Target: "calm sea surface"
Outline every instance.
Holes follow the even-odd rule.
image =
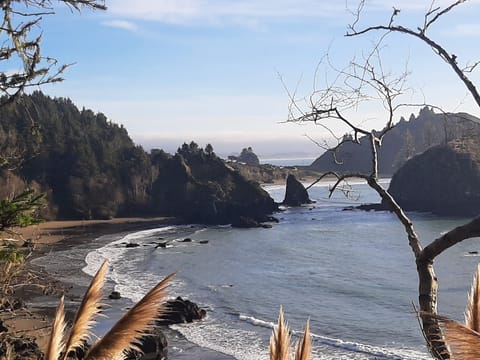
[[[310,319],[314,345],[314,359],[429,359],[411,302],[417,302],[417,277],[413,256],[402,227],[393,215],[387,212],[342,211],[344,207],[354,204],[376,202],[379,198],[364,184],[354,184],[353,199],[349,200],[339,194],[328,200],[327,184],[323,184],[310,189],[310,196],[317,201],[315,205],[287,210],[276,215],[281,220],[270,229],[233,229],[229,227],[169,227],[130,234],[88,254],[86,272],[93,274],[104,258],[110,258],[113,270],[109,275],[122,295],[137,300],[163,277],[172,272],[178,272],[172,288],[173,296],[182,295],[200,304],[208,310],[208,318],[203,322],[173,327],[193,343],[241,359],[268,359],[268,340],[281,305],[295,337],[301,332],[306,320]],[[436,263],[436,270],[440,281],[439,312],[461,320],[471,279],[479,258],[467,255],[469,251],[480,251],[478,238],[459,245],[440,257]],[[410,214],[424,244],[467,219],[441,218],[425,214]],[[282,201],[284,186],[266,188],[277,201]],[[137,248],[125,248],[124,242],[133,242],[145,245]],[[170,245],[166,248],[155,248],[155,243],[167,240]],[[189,243],[181,242],[188,236],[194,241]],[[199,244],[203,240],[208,240],[208,244]]]

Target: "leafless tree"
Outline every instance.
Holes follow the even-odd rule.
[[[385,35],[394,32],[413,37],[425,44],[450,67],[480,107],[480,96],[469,75],[476,69],[480,61],[476,62],[472,65],[463,67],[459,66],[459,57],[451,53],[439,43],[429,36],[429,30],[467,0],[458,0],[445,7],[437,6],[433,0],[424,15],[424,23],[415,29],[396,24],[401,9],[394,8],[385,25],[376,25],[358,29],[365,2],[361,0],[358,8],[353,12],[354,20],[348,29],[346,37],[358,37],[368,33],[381,32],[381,38],[372,51],[362,58],[360,62],[352,61],[346,69],[335,69],[335,80],[322,89],[314,91],[310,97],[298,100],[295,95],[291,95],[289,122],[312,122],[328,129],[333,134],[327,121],[331,120],[343,123],[351,130],[351,136],[342,137],[336,136],[337,145],[328,149],[334,153],[338,146],[347,141],[360,144],[361,138],[368,140],[371,157],[371,168],[368,172],[343,174],[329,173],[325,174],[317,181],[326,176],[336,176],[337,180],[330,192],[334,191],[348,178],[360,178],[365,180],[371,188],[377,192],[403,225],[415,259],[419,280],[419,306],[420,314],[437,314],[438,283],[433,264],[437,256],[454,245],[464,240],[480,236],[480,217],[450,231],[424,246],[415,231],[413,223],[388,191],[380,185],[378,167],[378,150],[386,133],[394,127],[394,116],[397,110],[404,105],[400,101],[400,95],[406,91],[405,84],[406,72],[396,77],[383,70],[381,58],[381,44],[385,39]],[[362,101],[380,100],[386,115],[385,127],[378,131],[369,131],[360,126],[352,119],[361,115],[353,111]],[[434,358],[441,360],[453,357],[445,343],[441,328],[436,316],[421,316],[423,329],[429,350]]]
[[[26,88],[54,82],[63,81],[61,75],[69,65],[60,63],[53,57],[43,55],[41,51],[42,30],[41,25],[43,17],[55,14],[54,5],[59,3],[67,5],[73,10],[79,11],[82,7],[94,9],[105,9],[104,0],[0,0],[2,18],[0,28],[0,61],[3,70],[0,71],[0,106],[12,101],[20,95]]]

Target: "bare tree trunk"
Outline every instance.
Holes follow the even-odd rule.
[[[419,280],[419,304],[421,313],[437,314],[437,301],[438,283],[433,266],[433,262],[421,260],[418,257],[416,261]],[[449,359],[450,357],[448,349],[443,339],[442,333],[437,320],[432,317],[422,317],[422,325],[424,334],[427,341],[427,345],[430,352],[435,358],[440,360]]]

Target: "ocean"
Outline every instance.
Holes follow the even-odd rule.
[[[309,166],[315,161],[316,157],[299,157],[297,158],[260,158],[260,164],[268,164],[278,166]]]
[[[412,303],[417,303],[417,278],[414,259],[402,226],[391,213],[344,210],[349,206],[380,201],[378,196],[363,183],[353,183],[349,199],[339,192],[328,198],[328,182],[310,188],[310,197],[317,202],[309,206],[286,209],[276,215],[279,220],[271,229],[235,229],[228,226],[206,227],[198,225],[167,227],[134,233],[119,237],[110,237],[105,245],[86,254],[84,271],[91,276],[107,257],[111,264],[109,279],[123,296],[136,301],[164,277],[173,272],[177,273],[171,288],[171,296],[188,298],[207,310],[207,319],[197,323],[172,326],[172,330],[181,334],[190,342],[217,352],[216,359],[269,359],[268,342],[281,305],[295,339],[301,334],[305,323],[309,318],[313,340],[313,359],[429,359]],[[462,320],[470,283],[479,259],[469,253],[480,250],[480,244],[477,239],[464,242],[439,257],[435,266],[439,281],[439,313]],[[427,214],[410,213],[421,240],[425,244],[468,219],[439,217]],[[187,349],[177,343],[170,351],[170,359],[189,358]],[[266,186],[274,200],[281,201],[284,195],[284,186]],[[112,323],[120,311],[117,305],[110,317]],[[128,241],[143,245],[135,248],[125,248]],[[168,248],[156,248],[156,243],[168,241]],[[187,236],[192,242],[182,242]],[[101,322],[106,329],[109,323]]]

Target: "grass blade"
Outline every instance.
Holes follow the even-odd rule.
[[[83,347],[85,342],[92,336],[91,329],[95,322],[95,318],[101,313],[101,307],[102,289],[104,285],[106,275],[108,268],[108,262],[106,259],[90,283],[90,285],[85,294],[82,302],[76,314],[68,340],[66,344],[66,350],[64,356],[64,360],[67,359],[68,353],[75,350],[76,348]]]
[[[128,349],[132,349],[141,351],[136,344],[139,342],[140,338],[154,328],[154,320],[158,319],[161,315],[165,301],[166,291],[167,286],[175,274],[171,274],[163,280],[148,293],[118,321],[105,336],[91,347],[90,351],[86,355],[85,360],[112,359],[124,359],[125,353]]]
[[[45,356],[45,360],[59,360],[60,356],[64,349],[65,345],[64,339],[66,327],[64,307],[64,297],[62,296],[58,305],[50,337]]]
[[[270,339],[270,360],[288,360],[290,352],[290,338],[288,326],[284,320],[283,310],[284,309],[280,308],[278,323],[276,329],[274,330]]]
[[[477,271],[474,277],[472,284],[471,290],[469,295],[468,300],[467,306],[465,314],[465,323],[468,328],[477,332],[480,332],[480,284],[479,280],[480,274],[480,263],[477,267]]]
[[[295,360],[308,360],[310,356],[311,350],[311,339],[309,325],[309,321],[307,321],[306,325],[302,339],[298,342],[296,349],[295,356]]]

